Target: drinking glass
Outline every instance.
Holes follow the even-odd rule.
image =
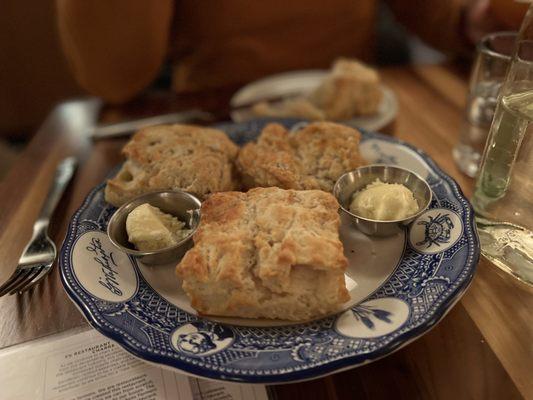
[[[476,175],[481,157],[492,121],[497,102],[498,93],[506,74],[514,47],[517,32],[495,32],[484,37],[477,45],[477,55],[471,75],[464,123],[461,130],[459,140],[453,150],[453,156],[456,163],[463,173],[471,177]]]
[[[529,284],[533,284],[533,6],[530,6],[516,40],[514,53],[504,82],[501,88],[494,117],[484,151],[472,201],[476,214],[476,220],[480,237],[482,254],[492,261],[499,267]]]

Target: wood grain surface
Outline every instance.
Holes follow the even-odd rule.
[[[482,258],[470,288],[462,299],[435,328],[419,339],[389,356],[368,365],[310,381],[271,387],[277,399],[508,399],[533,398],[533,289],[520,283]],[[70,218],[91,188],[103,180],[110,169],[121,161],[119,151],[125,141],[121,139],[90,141],[84,131],[98,120],[113,121],[195,107],[214,112],[219,119],[227,117],[227,104],[233,89],[229,88],[218,92],[192,96],[172,96],[154,92],[124,107],[102,109],[97,101],[83,99],[64,103],[55,108],[0,186],[0,282],[4,281],[15,268],[22,249],[30,237],[33,222],[38,213],[57,162],[66,155],[78,155],[80,166],[53,219],[51,229],[53,239],[59,244],[63,239]],[[457,181],[466,195],[471,196],[473,180],[463,175],[453,163],[450,151],[457,139],[462,121],[466,90],[465,75],[452,68],[443,66],[420,66],[381,70],[384,82],[396,92],[400,105],[397,120],[389,129],[393,135],[414,145],[426,152],[449,174]],[[19,295],[0,298],[0,348],[9,346],[85,324],[82,317],[63,291],[56,267],[49,277],[33,291]]]

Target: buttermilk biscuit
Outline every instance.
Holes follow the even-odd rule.
[[[343,59],[339,59],[334,64],[332,70],[317,89],[310,96],[310,100],[314,105],[325,113],[326,119],[335,120],[344,120],[359,115],[369,115],[377,113],[380,104],[382,99],[382,91],[380,85],[380,78],[377,71],[355,60]]]
[[[251,107],[251,113],[257,116],[276,117],[294,117],[317,121],[322,120],[346,120],[355,117],[376,114],[379,110],[383,95],[378,72],[370,67],[356,60],[340,58],[336,60],[329,72],[316,88],[307,94],[271,103],[263,101],[258,103]]]
[[[271,103],[264,101],[257,103],[252,106],[251,112],[255,115],[261,117],[276,117],[280,118],[291,117],[312,120],[325,120],[326,118],[324,112],[311,103],[309,100],[304,97],[298,97],[296,98],[291,98],[283,100],[278,103]]]
[[[137,196],[151,191],[162,190],[181,189],[195,194],[201,197],[213,192],[233,190],[238,189],[239,185],[235,177],[234,161],[239,148],[221,131],[214,129],[189,125],[176,125],[155,126],[143,129],[136,133],[123,149],[122,153],[127,159],[116,176],[108,181],[105,191],[105,199],[116,207]]]
[[[202,314],[256,318],[272,318],[299,321],[315,318],[337,311],[341,305],[350,298],[345,286],[344,273],[347,263],[339,237],[338,230],[340,224],[337,201],[331,194],[318,190],[305,191],[285,190],[277,188],[256,188],[246,193],[236,192],[217,193],[210,196],[202,205],[201,223],[194,237],[195,246],[187,252],[177,268],[177,273],[183,280],[183,288],[191,300],[192,306]]]
[[[313,123],[294,133],[290,133],[282,126],[278,124],[269,124],[263,130],[256,143],[248,143],[240,151],[237,160],[237,167],[242,176],[243,183],[247,188],[276,186],[281,188],[302,190],[315,189],[331,191],[336,180],[344,173],[363,165],[364,161],[359,154],[360,133],[356,129],[343,125],[326,122]]]

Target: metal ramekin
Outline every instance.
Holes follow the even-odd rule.
[[[142,195],[122,205],[114,214],[111,218],[108,224],[107,231],[108,236],[113,245],[122,251],[136,258],[145,264],[164,264],[174,262],[178,262],[192,245],[192,236],[198,227],[200,220],[200,209],[201,203],[199,199],[187,192],[175,190],[177,191],[164,191],[154,192]],[[172,215],[185,222],[187,228],[191,230],[190,234],[174,246],[152,251],[139,251],[128,241],[128,237],[126,229],[126,219],[129,213],[138,206],[145,203],[157,207],[162,211]]]
[[[343,174],[337,181],[334,186],[333,193],[340,205],[342,212],[349,216],[354,225],[362,232],[370,236],[389,236],[397,233],[414,220],[428,208],[431,202],[432,196],[432,192],[427,182],[415,173],[403,168],[387,165],[375,164],[361,167],[353,171]],[[373,220],[352,213],[349,209],[353,194],[375,181],[377,178],[385,183],[398,183],[403,185],[413,192],[413,194],[419,205],[419,212],[404,219],[387,221]]]

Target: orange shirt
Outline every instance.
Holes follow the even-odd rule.
[[[165,57],[171,59],[173,67],[173,89],[179,92],[196,91],[225,86],[243,84],[269,74],[293,69],[327,68],[336,57],[354,57],[370,62],[373,57],[377,0],[371,0],[152,0],[107,0],[103,2],[79,0],[57,0],[59,29],[64,49],[78,82],[90,92],[113,102],[122,102],[137,94],[155,78]],[[464,42],[461,27],[464,0],[385,0],[401,23],[437,48],[458,50]]]
[[[174,17],[174,30],[170,37],[170,45],[172,56],[175,61],[173,72],[173,86],[176,91],[190,91],[248,82],[266,75],[287,70],[315,68],[327,68],[336,57],[343,56],[356,57],[369,62],[373,56],[376,6],[375,0],[330,0],[326,2],[311,0],[296,0],[243,1],[239,0],[209,1],[200,3],[195,0],[181,0],[176,2]]]

